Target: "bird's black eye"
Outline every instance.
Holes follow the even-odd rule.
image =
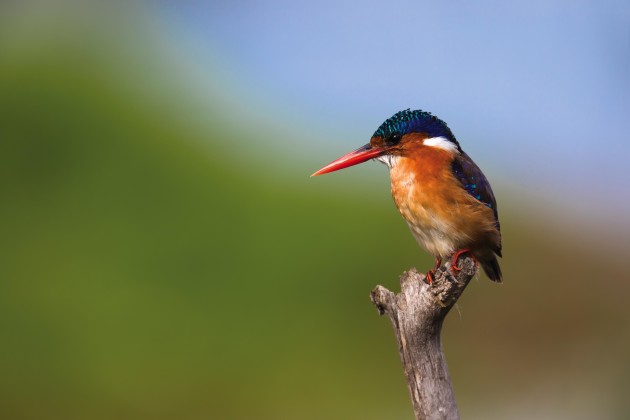
[[[401,140],[402,139],[402,135],[399,133],[395,133],[393,134],[392,134],[386,138],[386,142],[390,145],[394,145],[398,144]]]

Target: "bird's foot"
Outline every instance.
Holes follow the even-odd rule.
[[[440,258],[436,257],[436,262],[434,268],[428,271],[425,277],[425,282],[429,284],[430,286],[433,283],[436,270],[440,267],[442,261]]]
[[[461,268],[457,266],[457,263],[459,258],[462,254],[469,253],[473,259],[475,263],[475,266],[478,267],[478,261],[470,249],[463,249],[458,251],[453,255],[451,268],[455,271],[461,271]]]

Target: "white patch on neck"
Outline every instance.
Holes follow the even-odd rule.
[[[432,138],[424,139],[423,143],[425,146],[429,146],[434,147],[454,153],[459,153],[458,149],[456,144],[450,141],[444,137],[434,137]]]
[[[386,165],[391,169],[398,161],[400,156],[386,154],[377,157],[374,159]]]

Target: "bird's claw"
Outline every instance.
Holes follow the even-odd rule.
[[[457,264],[459,258],[462,254],[469,253],[473,259],[475,263],[475,266],[478,267],[478,261],[477,259],[470,249],[464,249],[457,251],[454,255],[453,254],[451,267],[453,271],[461,271],[462,268],[458,267]]]
[[[429,284],[430,285],[432,285],[435,278],[435,273],[439,268],[442,262],[441,258],[436,257],[435,264],[434,268],[428,271],[425,277],[425,282]]]

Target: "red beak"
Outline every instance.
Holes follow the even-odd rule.
[[[320,175],[332,172],[352,166],[359,164],[383,154],[385,150],[381,148],[373,148],[369,143],[335,160],[312,174],[311,177]]]

